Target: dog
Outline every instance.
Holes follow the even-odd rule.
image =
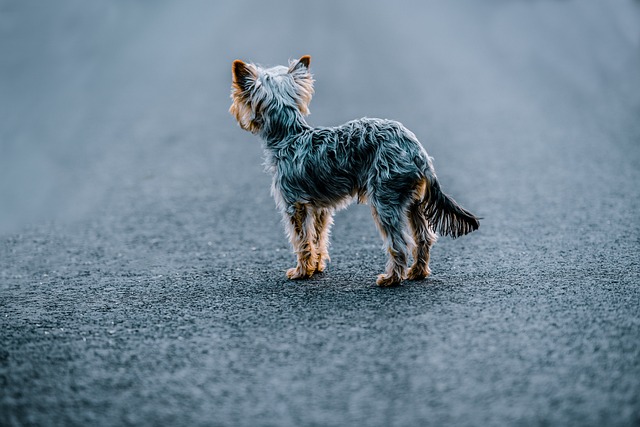
[[[377,277],[377,284],[382,287],[398,285],[404,280],[422,280],[430,274],[429,261],[431,248],[439,234],[455,238],[479,229],[479,218],[463,208],[442,191],[430,157],[412,132],[398,122],[384,119],[366,118],[350,121],[337,127],[312,127],[305,121],[314,90],[314,80],[310,70],[310,56],[303,56],[298,60],[290,61],[289,66],[267,68],[237,60],[232,63],[231,113],[241,128],[262,137],[267,169],[273,176],[271,191],[284,222],[287,234],[297,258],[297,266],[286,271],[288,279],[304,279],[324,271],[329,260],[328,245],[334,212],[355,200],[370,205],[373,217],[383,239],[389,257],[385,272]],[[408,266],[410,252],[413,258],[412,266]]]

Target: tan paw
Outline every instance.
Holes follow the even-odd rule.
[[[325,271],[326,267],[326,263],[324,259],[320,259],[316,267],[316,271],[319,273],[321,273]]]
[[[308,278],[312,276],[313,275],[313,271],[310,272],[304,269],[300,268],[300,266],[294,268],[290,268],[288,271],[287,269],[286,275],[289,279],[294,280],[299,280]]]
[[[431,272],[428,266],[425,268],[417,267],[413,267],[409,269],[408,274],[408,280],[422,280],[429,276]]]
[[[402,278],[396,275],[380,274],[377,279],[376,282],[378,286],[383,287],[388,287],[395,286],[399,285],[402,281]]]
[[[316,270],[319,274],[325,271],[327,266],[327,262],[331,260],[327,252],[322,254],[318,255]]]

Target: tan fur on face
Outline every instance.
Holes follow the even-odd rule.
[[[260,110],[260,102],[255,101],[256,93],[260,93],[261,78],[268,76],[271,70],[260,70],[254,64],[246,63],[240,60],[235,60],[232,67],[232,88],[231,97],[233,101],[229,111],[236,119],[241,128],[255,134],[259,133],[261,129],[261,122],[260,118],[264,112]],[[309,106],[314,92],[313,85],[314,81],[309,71],[310,56],[306,55],[297,60],[291,61],[287,73],[293,81],[291,89],[296,92],[290,94],[295,101],[297,108],[303,116],[310,114]]]

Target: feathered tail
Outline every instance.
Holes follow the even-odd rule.
[[[439,183],[435,177],[431,179],[427,179],[427,187],[425,197],[425,214],[432,228],[441,235],[447,235],[454,238],[467,234],[479,228],[479,218],[457,204],[454,199],[442,192]]]

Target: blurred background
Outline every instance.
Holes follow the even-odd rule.
[[[317,82],[310,123],[330,126],[362,116],[399,119],[416,133],[445,173],[455,173],[447,164],[455,160],[461,186],[517,185],[523,177],[502,180],[500,169],[520,171],[528,156],[544,157],[552,168],[577,144],[593,156],[612,156],[596,132],[605,132],[608,143],[638,145],[637,127],[639,91],[639,9],[637,1],[493,1],[473,2],[413,1],[392,2],[204,1],[71,1],[41,2],[1,0],[0,11],[0,233],[12,232],[33,221],[82,217],[104,204],[124,186],[133,186],[154,174],[191,173],[216,168],[232,144],[243,144],[243,152],[258,153],[259,142],[238,130],[227,112],[231,61],[237,58],[266,65],[284,64],[289,59],[310,53]]]

